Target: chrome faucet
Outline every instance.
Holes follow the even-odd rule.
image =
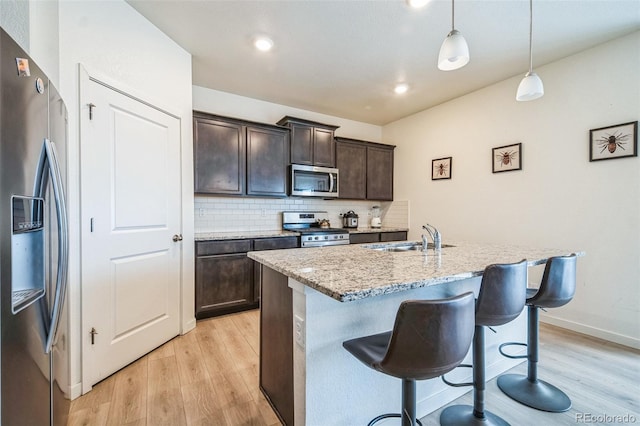
[[[422,226],[423,229],[427,231],[428,234],[431,238],[433,242],[435,251],[441,251],[441,235],[439,231],[432,225],[427,224]],[[427,250],[428,240],[427,236],[423,233],[422,238],[423,250]]]

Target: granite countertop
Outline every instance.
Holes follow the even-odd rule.
[[[261,231],[240,231],[218,232],[195,232],[195,241],[210,241],[219,240],[240,239],[259,238],[282,237],[299,236],[300,234],[295,232],[280,230],[265,230]],[[361,233],[384,232],[397,232],[408,231],[408,228],[383,227],[379,228],[363,227],[356,228],[358,229],[343,228],[350,233]]]
[[[387,232],[408,232],[408,228],[392,227],[386,227],[384,226],[379,228],[375,228],[367,226],[362,227],[354,228],[344,228],[350,233],[364,233]]]
[[[299,233],[281,230],[267,230],[263,231],[241,231],[219,232],[199,232],[195,233],[195,241],[225,240],[236,239],[266,238],[299,236]]]
[[[346,302],[432,285],[455,281],[481,275],[487,265],[495,263],[515,263],[527,258],[529,266],[545,263],[549,257],[575,253],[582,256],[585,253],[564,249],[538,248],[504,245],[450,242],[454,247],[443,248],[439,255],[430,249],[425,255],[422,251],[391,252],[371,250],[374,246],[407,245],[407,241],[398,243],[381,243],[252,252],[247,253],[249,257],[273,269],[339,301]]]

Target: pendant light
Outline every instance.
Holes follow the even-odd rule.
[[[438,68],[443,71],[456,70],[466,65],[469,61],[469,49],[466,41],[459,31],[456,30],[454,26],[454,0],[452,0],[452,29],[447,36],[442,45],[439,53],[438,62]]]
[[[530,0],[530,20],[529,43],[529,70],[518,86],[516,97],[516,101],[528,101],[537,99],[543,96],[544,92],[543,82],[537,74],[533,72],[532,59],[532,0]]]

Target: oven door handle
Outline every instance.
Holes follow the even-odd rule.
[[[334,181],[335,183],[334,175],[333,173],[329,173],[330,180],[330,184],[329,193],[333,193],[334,191]]]

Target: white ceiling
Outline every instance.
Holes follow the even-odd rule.
[[[403,0],[290,0],[286,1],[208,0],[126,0],[141,14],[193,55],[193,84],[235,94],[368,123],[382,125],[513,76],[524,75],[528,68],[529,4],[527,0],[458,0],[455,4],[455,26],[465,37],[469,45],[471,60],[467,66],[456,71],[440,72],[436,64],[440,45],[451,28],[451,1],[434,0],[423,9],[410,9]],[[534,68],[640,29],[640,0],[535,0],[533,4],[533,46]],[[252,45],[252,39],[259,34],[266,34],[274,40],[276,46],[269,53],[257,52]],[[401,96],[393,94],[393,87],[398,81],[410,84],[409,92]]]

